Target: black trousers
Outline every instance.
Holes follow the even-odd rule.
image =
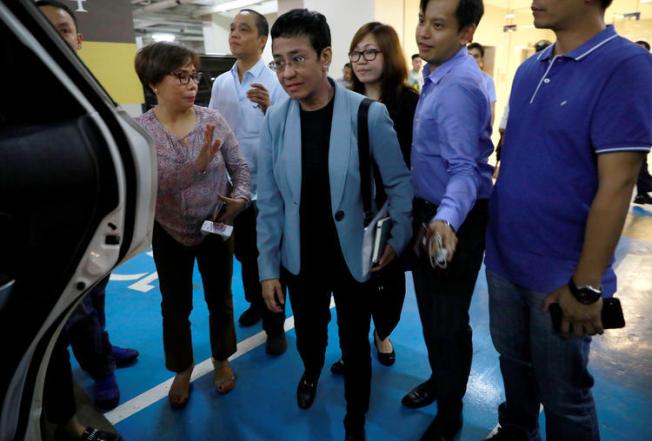
[[[646,155],[640,170],[637,182],[637,194],[640,195],[644,193],[652,192],[652,175],[650,175],[648,168],[647,156]]]
[[[236,218],[233,225],[234,229],[233,236],[235,257],[240,261],[242,270],[242,279],[245,295],[245,299],[255,308],[262,312],[262,316],[263,328],[268,336],[275,336],[284,333],[284,329],[285,313],[274,313],[267,308],[262,297],[262,289],[259,280],[258,264],[257,261],[258,255],[256,229],[256,223],[257,209],[254,201],[249,207],[241,212]]]
[[[75,414],[77,409],[74,395],[72,371],[67,348],[69,342],[67,333],[64,329],[60,335],[53,349],[46,373],[43,396],[43,409],[45,416],[49,422],[59,425],[68,422]]]
[[[485,246],[485,233],[488,216],[487,200],[479,200],[471,211],[457,233],[458,243],[454,257],[445,270],[431,268],[427,254],[422,252],[413,270],[413,276],[418,306],[434,384],[438,401],[438,414],[443,418],[457,418],[462,410],[462,400],[465,394],[472,361],[472,330],[469,323],[469,308],[477,277],[482,262]],[[417,199],[414,208],[415,225],[427,224],[436,212],[436,206]]]
[[[106,276],[87,294],[70,317],[66,326],[73,352],[81,367],[85,371],[94,379],[99,379],[113,373],[115,369],[115,362],[112,352],[112,346],[107,332],[105,328],[105,291],[110,276]]]
[[[159,224],[155,222],[152,242],[154,259],[158,274],[162,298],[163,334],[166,363],[166,368],[177,373],[186,370],[193,362],[193,352],[189,317],[192,309],[193,287],[192,280],[195,258],[203,281],[204,295],[209,311],[210,339],[213,358],[223,361],[236,352],[236,338],[234,324],[231,286],[233,258],[232,240],[225,241],[217,235],[208,235],[201,244],[191,247],[184,246],[171,237]]]
[[[307,269],[302,259],[302,273],[297,276],[283,270],[283,281],[287,284],[294,317],[298,351],[302,359],[308,377],[315,380],[319,377],[325,361],[325,354],[328,337],[327,332],[330,319],[331,292],[335,298],[340,345],[345,366],[345,397],[347,404],[347,410],[344,422],[347,431],[356,432],[364,428],[365,416],[369,406],[371,378],[371,361],[369,339],[371,308],[371,302],[368,284],[358,282],[352,277],[341,256],[332,264],[324,264],[324,260],[313,260],[312,264],[325,265],[321,268]]]

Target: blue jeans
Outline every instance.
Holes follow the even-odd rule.
[[[553,331],[549,314],[542,310],[543,301],[547,294],[527,290],[488,270],[487,277],[489,291],[490,327],[493,344],[500,355],[500,366],[504,382],[506,401],[500,408],[499,421],[502,426],[527,435],[527,440],[540,440],[538,424],[540,404],[545,408],[547,439],[553,441],[596,441],[600,439],[596,411],[591,391],[594,381],[587,369],[591,337],[563,339]]]

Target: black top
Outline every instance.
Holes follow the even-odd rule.
[[[393,122],[405,164],[410,170],[411,166],[411,148],[413,136],[413,122],[419,97],[419,94],[413,89],[406,86],[402,86],[399,96],[381,100],[386,107]],[[376,192],[375,203],[378,208],[382,206],[386,199],[384,188],[376,170],[374,170],[374,177],[376,185]]]
[[[329,172],[329,147],[334,105],[334,96],[329,103],[321,109],[314,111],[300,111],[301,129],[301,153],[302,175],[300,208],[301,248],[301,272],[303,273],[314,265],[318,266],[325,261],[330,261],[341,253],[331,207],[331,202]]]
[[[413,122],[419,97],[419,94],[413,89],[407,86],[403,86],[398,96],[382,100],[387,108],[391,118],[393,120],[398,139],[404,159],[408,168],[411,167],[410,157],[411,153]]]

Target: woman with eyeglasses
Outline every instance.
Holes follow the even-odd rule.
[[[138,52],[135,62],[136,71],[144,87],[155,94],[158,105],[136,119],[153,137],[157,154],[158,176],[158,192],[152,244],[162,297],[163,333],[166,367],[176,374],[168,395],[172,407],[182,407],[187,404],[190,392],[190,380],[194,365],[189,315],[192,309],[194,263],[197,259],[209,312],[210,341],[214,367],[214,385],[219,393],[227,393],[235,387],[235,375],[227,359],[236,351],[236,344],[231,289],[233,244],[231,240],[212,234],[202,234],[201,227],[206,219],[229,224],[249,202],[250,174],[246,163],[239,151],[238,141],[224,119],[217,111],[195,105],[199,78],[199,57],[195,52],[178,44],[160,42],[146,46]]]
[[[411,87],[407,86],[407,67],[396,31],[391,26],[376,22],[371,22],[362,26],[356,33],[351,42],[349,56],[353,70],[353,90],[375,100],[382,102],[386,107],[394,124],[404,161],[410,168],[410,151],[412,140],[412,124],[419,96]],[[401,259],[395,259],[392,263],[375,275],[376,284],[379,289],[372,315],[375,324],[374,339],[378,361],[385,366],[394,365],[396,353],[389,336],[399,320],[405,294],[405,277]],[[345,368],[344,363],[341,359],[331,366],[331,371],[336,374],[342,373]],[[376,200],[377,206],[382,206],[386,198],[381,190]],[[381,185],[376,187],[382,189]]]

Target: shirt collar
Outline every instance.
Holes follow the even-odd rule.
[[[592,38],[577,48],[562,56],[572,59],[576,61],[580,61],[593,52],[601,47],[605,44],[618,36],[612,25],[607,25],[605,29],[600,32]],[[554,55],[555,44],[551,45],[545,49],[538,55],[537,60],[545,62],[552,58]]]
[[[243,77],[244,78],[247,74],[251,74],[254,78],[258,78],[264,70],[265,63],[261,56],[258,62],[247,71]],[[232,67],[231,72],[237,76],[238,73],[237,68],[239,61],[236,61]]]
[[[453,57],[442,64],[433,71],[432,72],[429,63],[424,67],[423,72],[424,78],[429,78],[434,84],[438,84],[445,75],[449,72],[455,67],[464,61],[468,56],[468,51],[466,47],[462,47]]]

